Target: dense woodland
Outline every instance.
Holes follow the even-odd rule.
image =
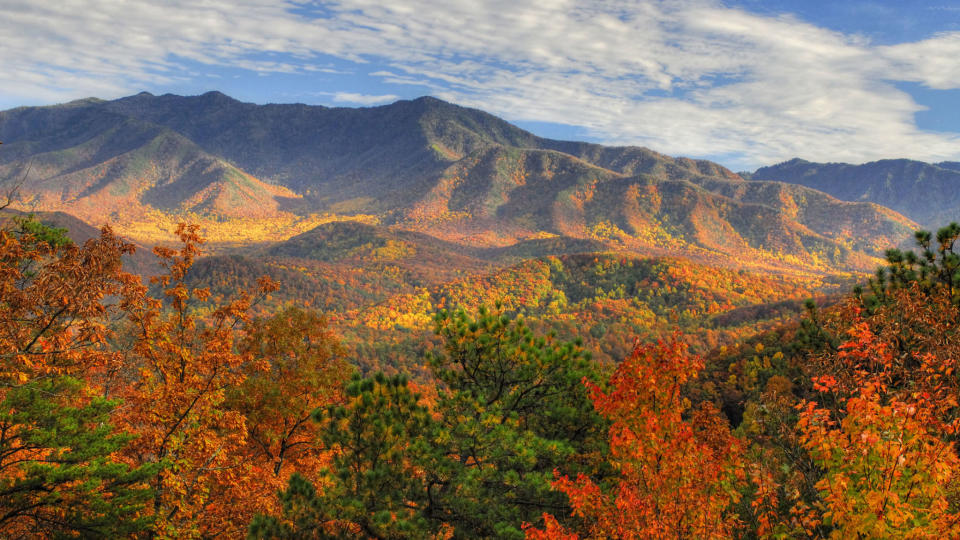
[[[663,262],[594,257],[529,263],[525,276],[541,275],[544,289],[530,323],[516,305],[531,300],[498,288],[499,302],[468,301],[466,292],[491,285],[467,282],[443,290],[444,302],[430,302],[429,334],[421,346],[397,349],[415,356],[384,371],[352,361],[353,350],[322,312],[272,299],[286,285],[263,277],[255,289],[220,298],[186,280],[204,242],[194,226],[179,226],[180,247],[155,249],[165,271],[147,283],[123,269],[122,258],[134,248],[108,230],[78,246],[61,230],[19,217],[0,229],[0,530],[3,537],[300,538],[943,538],[960,536],[960,458],[954,441],[960,419],[957,324],[960,319],[960,225],[917,234],[918,251],[891,250],[874,278],[825,308],[809,301],[805,315],[696,354],[683,334],[683,314],[658,323],[657,310],[682,298]],[[591,348],[605,332],[581,314],[567,330],[550,324],[562,303],[597,302],[598,290],[577,290],[586,269],[615,276],[625,267],[630,281],[657,280],[661,299],[645,299],[651,322],[614,330],[638,335],[617,362],[594,358]],[[609,282],[605,299],[624,307],[643,290]],[[709,311],[720,299],[699,295],[698,309]],[[377,334],[363,335],[375,347]]]

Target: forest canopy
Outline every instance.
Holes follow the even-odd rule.
[[[802,318],[759,332],[736,343],[695,354],[679,329],[635,339],[619,362],[597,361],[587,346],[609,332],[591,323],[574,338],[521,316],[510,296],[495,304],[433,307],[427,315],[431,337],[421,348],[404,351],[421,370],[409,374],[357,366],[326,314],[302,304],[265,308],[285,285],[264,277],[255,288],[217,296],[187,279],[204,243],[195,226],[178,226],[179,247],[154,248],[164,272],[147,283],[123,269],[123,258],[135,248],[108,229],[79,246],[54,229],[26,217],[0,228],[0,531],[3,537],[500,538],[943,538],[960,536],[960,460],[955,443],[960,414],[958,371],[960,306],[960,259],[954,250],[960,225],[917,235],[919,253],[891,250],[875,278],[828,307],[811,302]],[[624,263],[598,258],[592,264],[609,273]],[[657,276],[650,268],[630,266],[636,281]],[[558,259],[552,273],[576,272]]]

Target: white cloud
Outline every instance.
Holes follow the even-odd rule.
[[[357,93],[341,92],[337,92],[333,94],[333,101],[358,104],[363,105],[372,105],[396,101],[400,96],[392,94],[384,95],[370,95]]]
[[[903,44],[881,48],[881,53],[894,63],[894,68],[898,70],[898,79],[914,81],[923,83],[934,89],[951,89],[960,88],[960,38],[960,32],[941,34],[920,42]]]
[[[960,33],[936,35],[916,43],[878,47],[862,37],[826,30],[793,18],[756,15],[709,0],[644,0],[626,3],[613,0],[390,0],[335,0],[322,3],[328,18],[312,20],[294,13],[313,6],[303,1],[223,0],[150,2],[145,0],[63,0],[56,3],[6,0],[0,24],[0,56],[5,60],[0,82],[6,96],[36,102],[95,95],[107,98],[188,78],[179,59],[238,67],[264,74],[299,72],[329,66],[330,56],[357,62],[355,69],[390,84],[420,85],[437,96],[515,119],[582,125],[593,136],[614,143],[645,145],[666,153],[697,156],[726,155],[732,167],[750,167],[802,155],[806,159],[855,162],[899,156],[929,160],[960,159],[960,135],[924,132],[916,127],[913,115],[920,107],[894,84],[899,81],[917,82],[936,89],[960,88]],[[334,95],[340,103],[372,104],[390,101],[397,96],[371,96],[359,89]],[[365,70],[371,60],[379,67]]]

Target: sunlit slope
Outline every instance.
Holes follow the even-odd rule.
[[[394,228],[344,221],[325,224],[285,241],[258,248],[238,250],[235,254],[207,256],[198,260],[189,275],[194,285],[210,287],[215,294],[227,296],[238,290],[252,290],[260,276],[268,276],[284,285],[274,294],[269,306],[292,302],[307,302],[324,311],[342,311],[362,308],[385,301],[394,295],[410,293],[472,276],[485,274],[530,258],[563,254],[586,253],[604,249],[603,243],[560,237],[530,240],[500,248],[478,248],[447,242],[425,234]]]
[[[787,275],[765,275],[743,270],[724,269],[671,258],[644,258],[613,253],[563,253],[583,246],[574,242],[552,242],[559,252],[512,263],[516,255],[504,249],[465,248],[413,233],[363,225],[341,223],[327,225],[300,237],[248,255],[202,257],[188,275],[189,285],[210,287],[215,295],[229,296],[238,290],[253,289],[260,276],[267,275],[284,284],[261,308],[268,311],[286,303],[308,304],[332,315],[357,364],[369,369],[421,369],[415,363],[431,340],[432,316],[438,309],[500,304],[507,312],[522,315],[542,331],[554,330],[569,338],[581,336],[601,359],[612,362],[628,352],[634,335],[652,339],[682,328],[699,351],[729,343],[796,315],[802,300],[848,286],[835,280]]]
[[[60,209],[95,224],[107,220],[120,223],[142,219],[153,209],[170,214],[212,214],[227,217],[268,218],[278,216],[285,198],[296,198],[295,194],[284,188],[263,183],[223,159],[206,152],[188,139],[166,128],[103,111],[95,104],[80,104],[69,107],[4,112],[0,134],[5,139],[4,152],[0,153],[0,175],[11,181],[23,181],[22,192],[28,203],[44,209]],[[40,117],[31,122],[30,116]]]
[[[635,337],[654,340],[681,328],[693,346],[702,351],[732,342],[797,316],[804,299],[845,287],[836,283],[784,276],[771,277],[740,270],[721,269],[674,259],[629,257],[613,254],[580,254],[538,258],[494,271],[394,296],[371,306],[347,313],[339,324],[342,333],[354,349],[358,364],[369,369],[385,368],[417,371],[423,367],[409,362],[422,358],[422,347],[429,346],[433,311],[461,307],[469,309],[500,303],[506,312],[521,315],[540,332],[554,331],[563,339],[582,338],[598,358],[609,363],[621,359],[628,353]]]
[[[101,234],[101,229],[93,226],[71,215],[61,212],[45,212],[41,211],[28,213],[8,209],[0,211],[0,226],[16,227],[14,220],[33,219],[49,227],[65,230],[66,236],[77,245],[82,245],[89,240],[99,238]],[[162,270],[158,260],[153,254],[151,249],[135,243],[135,252],[123,256],[124,270],[145,277],[161,274]]]
[[[774,182],[748,182],[714,162],[669,157],[641,147],[616,147],[542,139],[487,113],[427,98],[362,109],[298,105],[254,105],[215,92],[193,97],[141,94],[114,101],[84,100],[61,106],[16,109],[0,113],[0,135],[6,143],[0,153],[0,177],[7,186],[25,179],[21,190],[35,208],[67,211],[91,222],[106,220],[139,241],[168,240],[176,220],[199,221],[216,246],[235,246],[287,239],[323,223],[350,219],[419,232],[459,246],[477,248],[525,248],[554,238],[597,244],[597,249],[682,257],[712,264],[782,272],[864,271],[873,268],[882,247],[900,244],[916,225],[901,215],[872,204],[842,202],[813,189]]]

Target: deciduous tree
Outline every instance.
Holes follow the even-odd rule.
[[[608,486],[582,474],[574,478],[559,475],[553,486],[569,496],[574,515],[584,521],[576,527],[561,527],[552,516],[545,516],[545,529],[527,528],[527,538],[587,537],[592,538],[729,538],[738,527],[738,517],[731,508],[739,498],[739,486],[744,476],[740,441],[732,436],[726,421],[709,405],[694,408],[683,396],[682,388],[702,367],[700,359],[689,354],[675,335],[671,341],[636,347],[632,356],[619,365],[610,382],[609,392],[588,383],[596,410],[612,422],[610,429],[610,461],[617,473],[614,482]]]
[[[108,304],[107,297],[125,296],[134,278],[121,272],[120,256],[134,249],[105,228],[99,238],[90,240],[82,247],[71,244],[59,230],[50,229],[30,218],[0,229],[0,535],[7,537],[57,537],[61,536],[114,537],[143,531],[151,522],[141,511],[151,494],[146,479],[157,472],[157,464],[132,468],[116,460],[113,454],[125,448],[132,436],[120,432],[110,420],[117,402],[103,397],[93,379],[115,364],[118,357],[107,348],[110,318],[116,314],[116,304]]]
[[[130,380],[116,390],[125,403],[120,412],[120,422],[139,436],[125,453],[132,464],[165,463],[152,480],[155,532],[161,536],[182,537],[213,536],[240,532],[261,504],[249,494],[256,493],[259,480],[244,450],[248,444],[245,416],[225,405],[227,391],[244,383],[244,368],[250,359],[236,348],[244,323],[248,320],[251,297],[242,290],[235,301],[214,308],[208,316],[201,319],[197,308],[210,296],[206,289],[191,289],[183,282],[187,271],[199,253],[202,240],[195,226],[180,225],[177,232],[183,243],[182,249],[158,248],[154,250],[169,273],[153,279],[169,305],[164,310],[161,300],[148,297],[144,288],[138,301],[125,304],[135,333],[124,376]],[[264,281],[260,292],[264,293],[276,286]]]

